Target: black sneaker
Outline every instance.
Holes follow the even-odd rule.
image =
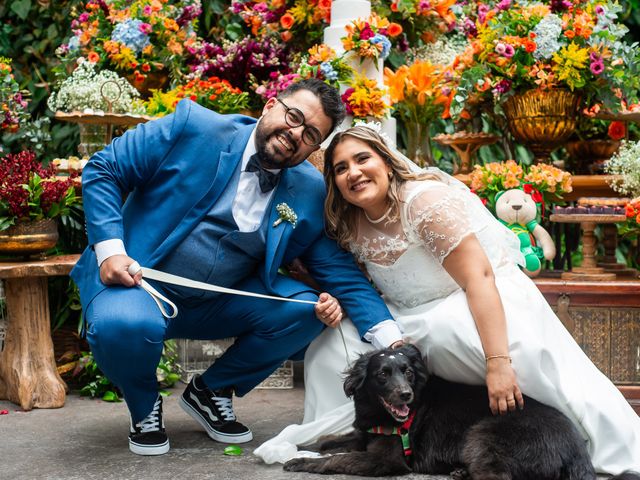
[[[182,408],[204,428],[211,439],[224,443],[243,443],[251,441],[253,437],[251,430],[236,420],[232,404],[233,389],[229,388],[213,391],[206,387],[198,375],[194,377],[183,392],[179,402]]]
[[[162,397],[158,396],[153,409],[147,417],[140,422],[135,424],[131,421],[129,440],[129,447],[132,452],[141,455],[159,455],[167,453],[170,448],[169,440],[165,432],[162,410]]]

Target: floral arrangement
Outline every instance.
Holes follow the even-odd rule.
[[[284,221],[289,222],[295,229],[298,219],[297,215],[293,209],[285,203],[281,203],[276,206],[276,210],[278,214],[279,218],[273,223],[273,227],[277,227],[281,223]]]
[[[305,79],[310,78],[318,78],[334,86],[338,87],[340,83],[345,83],[353,76],[354,72],[353,68],[345,61],[344,56],[338,56],[335,50],[326,44],[316,44],[308,50],[308,53],[302,56],[300,61],[300,65],[297,72],[301,78]]]
[[[625,206],[625,214],[627,218],[626,222],[618,226],[621,234],[626,237],[633,236],[638,236],[640,233],[640,197],[636,197],[630,201]]]
[[[621,100],[635,101],[638,89],[637,67],[638,47],[624,43],[623,37],[628,30],[615,22],[622,9],[618,4],[593,0],[571,0],[552,2],[548,5],[540,3],[518,3],[512,0],[501,0],[490,10],[486,4],[479,4],[476,23],[477,29],[463,61],[459,64],[461,76],[455,102],[462,104],[476,92],[491,96],[499,103],[508,96],[521,91],[534,88],[547,89],[561,87],[580,93],[587,105],[593,101],[602,102],[607,109],[619,110]]]
[[[385,100],[386,90],[378,87],[376,80],[370,79],[362,75],[356,74],[350,84],[349,88],[341,95],[348,115],[352,115],[356,119],[365,119],[369,117],[377,119],[384,119],[388,114],[389,106]]]
[[[113,113],[137,113],[140,109],[135,102],[140,96],[137,90],[125,79],[119,76],[116,72],[108,70],[97,71],[97,64],[80,57],[77,66],[71,75],[62,81],[57,91],[52,93],[47,100],[47,105],[50,110],[67,112],[78,111],[83,112],[88,111],[109,111]]]
[[[595,119],[582,116],[578,120],[576,128],[575,135],[579,140],[604,139],[619,141],[626,137],[626,127],[624,122]]]
[[[55,167],[44,168],[36,159],[35,154],[29,151],[23,151],[16,154],[8,154],[0,160],[0,232],[21,221],[33,221],[48,218],[54,218],[68,213],[68,207],[78,201],[73,184],[74,176],[61,180],[56,178]]]
[[[230,9],[232,13],[239,15],[250,30],[252,35],[259,38],[270,35],[278,35],[283,42],[291,42],[299,40],[308,45],[308,41],[315,41],[321,38],[325,27],[329,25],[331,9],[331,0],[296,0],[292,2],[281,0],[269,2],[249,0],[233,0]]]
[[[74,60],[80,56],[84,57],[104,68],[110,67],[123,74],[132,74],[135,82],[143,82],[150,72],[169,70],[175,77],[182,70],[185,49],[197,42],[195,30],[197,18],[202,11],[199,0],[88,0],[83,9],[75,12],[71,25],[73,33],[68,43],[59,47],[58,53],[66,60]]]
[[[635,197],[640,195],[640,142],[631,142],[623,141],[617,153],[612,156],[605,164],[605,172],[615,177],[610,182],[611,187],[616,191],[624,195]]]
[[[414,31],[419,32],[419,38],[426,43],[431,43],[437,39],[442,33],[450,31],[456,23],[456,16],[453,9],[456,4],[456,0],[392,0],[390,4],[390,10],[408,23]],[[412,38],[412,44],[416,43],[415,38]]]
[[[473,171],[470,175],[470,189],[477,194],[490,209],[495,210],[495,197],[497,193],[510,189],[522,187],[526,191],[539,195],[538,200],[544,200],[544,203],[552,203],[561,201],[564,194],[572,191],[572,181],[570,173],[564,171],[547,164],[539,164],[528,167],[519,164],[513,160],[508,160],[504,162],[493,162],[482,165],[475,165]]]
[[[299,79],[300,75],[297,73],[282,74],[277,72],[271,72],[269,76],[270,78],[260,83],[255,89],[255,93],[259,95],[265,101],[276,96],[290,85]]]
[[[416,60],[411,66],[403,65],[394,72],[390,68],[385,68],[384,75],[384,81],[389,90],[391,105],[402,120],[406,122],[416,122],[424,124],[429,124],[440,115],[448,116],[450,99],[453,89],[452,81],[453,77],[452,73],[442,65],[433,65],[427,61]]]
[[[29,114],[27,110],[27,104],[12,73],[11,60],[4,57],[0,57],[0,133],[5,132],[9,132],[14,133],[18,131],[21,125],[29,118]]]
[[[358,19],[345,26],[347,35],[341,39],[344,48],[346,52],[353,52],[362,59],[370,59],[377,61],[379,58],[384,60],[388,57],[391,49],[391,42],[389,38],[398,37],[402,32],[402,27],[396,23],[390,23],[386,18],[382,18],[374,13],[367,19]]]
[[[254,93],[250,103],[252,108],[260,108],[263,103],[263,97],[256,93],[256,89],[262,85],[270,84],[280,75],[294,73],[291,68],[292,62],[292,55],[287,47],[271,37],[256,39],[246,37],[240,40],[233,42],[225,40],[219,45],[206,42],[201,42],[195,45],[190,51],[193,57],[189,64],[193,76],[204,78],[214,76],[228,81],[231,85],[244,91]]]
[[[222,80],[216,77],[211,77],[207,79],[192,80],[185,84],[166,92],[155,90],[147,105],[147,114],[154,116],[163,116],[173,112],[180,100],[188,98],[201,105],[222,114],[237,113],[248,108],[248,94],[234,87],[226,80]]]

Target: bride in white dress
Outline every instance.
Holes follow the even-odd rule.
[[[616,387],[589,360],[550,308],[534,283],[515,265],[522,261],[516,237],[493,218],[476,196],[461,183],[435,168],[417,174],[398,153],[389,149],[377,133],[364,125],[336,134],[326,153],[325,177],[328,187],[326,210],[328,230],[362,263],[403,331],[405,341],[416,344],[426,357],[429,371],[450,381],[472,384],[488,384],[490,409],[497,414],[523,406],[520,391],[565,413],[584,435],[596,471],[616,475],[627,469],[640,470],[640,420]],[[350,431],[354,416],[352,404],[342,391],[342,373],[360,353],[374,348],[364,341],[348,318],[338,328],[328,328],[310,346],[305,357],[305,413],[303,425],[291,425],[253,452],[268,463],[283,462],[298,455],[313,455],[296,448],[316,441],[320,436]]]

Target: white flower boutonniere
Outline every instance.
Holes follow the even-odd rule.
[[[281,203],[276,206],[276,210],[279,216],[279,218],[273,223],[273,227],[277,227],[282,221],[286,221],[290,223],[295,229],[297,221],[297,214],[285,203]]]

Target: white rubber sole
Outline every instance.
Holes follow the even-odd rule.
[[[227,434],[213,430],[206,420],[205,421],[197,410],[196,410],[181,396],[179,400],[179,404],[183,410],[201,425],[205,430],[210,438],[221,443],[228,443],[232,444],[239,443],[247,443],[254,439],[251,431],[243,434]]]
[[[168,438],[164,444],[153,446],[149,446],[135,443],[129,438],[129,445],[130,451],[136,454],[144,456],[153,456],[165,454],[170,450],[170,446]]]

